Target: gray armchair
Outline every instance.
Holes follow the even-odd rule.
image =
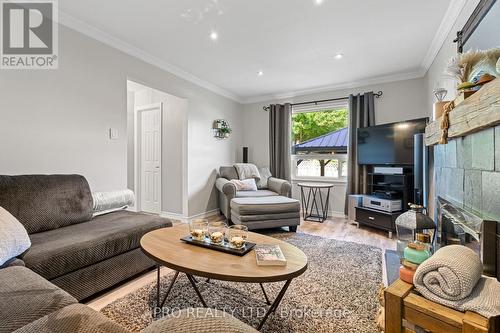
[[[238,175],[235,168],[232,166],[222,166],[219,170],[219,177],[216,181],[215,185],[218,191],[219,202],[219,206],[222,213],[228,220],[231,220],[231,212],[230,203],[233,198],[254,197],[263,197],[276,196],[291,197],[291,185],[288,181],[269,176],[266,183],[263,179],[258,185],[258,191],[237,191],[235,185],[229,181],[233,179],[238,179]]]

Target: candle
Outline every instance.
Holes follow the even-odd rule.
[[[205,231],[201,229],[195,229],[191,231],[192,238],[199,241],[203,241],[205,237]]]
[[[217,231],[210,234],[210,238],[211,242],[215,244],[219,244],[222,243],[223,239],[223,233],[218,231]]]
[[[238,249],[244,246],[245,242],[245,240],[243,237],[239,236],[235,236],[230,239],[230,245],[235,248],[239,248]]]

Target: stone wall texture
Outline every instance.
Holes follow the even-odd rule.
[[[434,146],[434,170],[435,198],[440,196],[486,219],[500,220],[500,125],[495,128],[490,128],[462,138],[450,140],[448,144]]]

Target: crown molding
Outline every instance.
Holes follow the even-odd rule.
[[[214,84],[204,80],[178,67],[156,57],[99,29],[88,24],[61,10],[59,10],[59,23],[67,27],[105,44],[121,51],[127,54],[164,70],[196,85],[204,88],[212,92],[230,99],[237,102],[242,103],[241,98],[235,94],[224,89]]]
[[[441,23],[421,64],[420,68],[416,71],[380,76],[354,81],[289,92],[246,97],[241,97],[214,84],[198,77],[176,66],[158,58],[130,44],[88,24],[63,11],[59,10],[59,23],[65,26],[141,60],[145,62],[160,68],[172,74],[203,88],[242,104],[248,104],[274,100],[287,99],[310,94],[326,92],[335,90],[355,88],[369,85],[394,82],[424,77],[430,67],[435,59],[460,14],[467,2],[466,0],[451,0]]]
[[[424,58],[421,64],[422,68],[426,73],[434,61],[439,52],[451,31],[460,14],[464,8],[467,2],[466,0],[451,0],[451,1],[445,13],[438,29]]]
[[[249,104],[262,102],[276,100],[288,99],[296,97],[318,93],[327,92],[344,89],[357,88],[370,85],[394,82],[419,78],[422,78],[426,73],[421,69],[417,71],[380,76],[360,80],[332,85],[323,86],[314,88],[295,91],[291,92],[274,94],[270,94],[253,97],[244,98],[242,102],[244,104]]]

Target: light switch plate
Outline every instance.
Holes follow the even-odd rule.
[[[110,127],[109,132],[110,139],[114,140],[118,139],[119,135],[118,130],[113,128],[111,128]]]

